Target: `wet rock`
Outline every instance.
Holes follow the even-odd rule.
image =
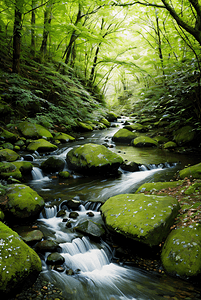
[[[55,253],[50,253],[52,254],[48,255],[46,262],[49,265],[61,265],[63,264],[65,260],[64,257],[57,252],[53,252]]]
[[[168,142],[163,145],[164,150],[165,149],[169,149],[168,150],[174,149],[178,146],[177,145],[175,142],[171,141]]]
[[[155,136],[154,139],[156,141],[160,144],[167,143],[168,142],[168,138],[167,138],[163,136]]]
[[[42,125],[30,123],[31,122],[23,121],[25,122],[21,122],[18,126],[18,130],[22,133],[24,137],[33,139],[44,138],[48,140],[53,138],[52,134],[44,127]]]
[[[70,173],[67,171],[60,171],[62,172],[58,172],[60,173],[58,174],[60,178],[61,178],[65,179],[70,177]]]
[[[82,173],[90,174],[90,175],[94,174],[98,174],[117,173],[119,167],[123,161],[121,157],[105,147],[106,146],[95,144],[90,143],[74,148],[67,153],[66,159],[69,167],[72,169]]]
[[[0,162],[0,178],[3,179],[9,180],[7,179],[11,178],[16,178],[14,179],[20,180],[22,179],[22,175],[20,171],[13,163],[7,162]]]
[[[125,162],[121,165],[121,169],[126,171],[133,172],[139,171],[139,164],[136,163],[131,161],[123,161]]]
[[[81,132],[93,131],[93,127],[89,124],[82,122],[79,121],[77,122],[78,130]]]
[[[34,151],[43,152],[51,152],[57,149],[57,146],[52,144],[52,143],[49,142],[44,139],[33,140],[27,147],[27,150],[31,152],[36,152]]]
[[[0,150],[0,161],[4,161],[11,162],[15,161],[20,158],[20,155],[18,154],[14,151],[10,149],[2,149],[4,150]]]
[[[72,269],[68,269],[67,271],[66,269],[66,274],[70,276],[74,275],[74,273]]]
[[[54,138],[55,141],[60,141],[61,143],[65,143],[70,141],[74,141],[75,139],[75,138],[65,133],[61,132],[60,132],[56,134]]]
[[[131,144],[135,147],[157,147],[158,145],[157,141],[156,141],[153,139],[149,137],[145,136],[142,136],[135,138],[132,142]]]
[[[54,270],[58,272],[64,272],[65,268],[61,266],[54,266]]]
[[[0,247],[1,257],[4,258],[0,265],[0,272],[1,276],[0,287],[0,293],[4,293],[5,295],[12,292],[15,288],[24,286],[26,282],[33,283],[33,280],[35,280],[42,268],[41,261],[39,257],[33,249],[32,249],[24,242],[22,240],[16,232],[12,230],[0,221],[1,243],[1,249]],[[6,297],[1,299],[7,299]]]
[[[101,209],[106,225],[112,232],[120,234],[142,243],[152,246],[159,245],[167,236],[172,225],[174,224],[174,220],[178,213],[180,207],[177,199],[170,196],[163,196],[147,195],[143,194],[121,194],[110,198],[102,205]]]
[[[58,211],[56,217],[61,217],[66,215],[66,211],[64,209],[60,209],[62,210]]]
[[[29,161],[34,161],[34,156],[30,154],[28,154],[24,156],[24,160]]]
[[[0,206],[1,208],[4,212],[7,217],[8,215],[8,221],[13,221],[17,219],[22,222],[28,219],[36,217],[43,208],[45,203],[42,197],[41,197],[32,189],[28,186],[21,184],[10,184],[12,185],[8,185],[7,200],[3,202],[0,202]]]
[[[80,214],[74,211],[72,211],[71,213],[70,211],[69,218],[76,219],[77,219],[77,218],[79,215]]]
[[[124,128],[130,130],[128,131],[133,131],[144,132],[148,131],[146,126],[142,125],[138,123],[134,123],[134,124],[124,126]]]
[[[81,222],[75,227],[74,227],[77,231],[88,235],[92,237],[98,237],[98,238],[104,235],[105,234],[105,230],[102,225],[97,223],[90,220],[86,220],[82,222]]]
[[[112,142],[113,141],[116,143],[123,143],[130,144],[132,140],[139,136],[139,133],[135,133],[130,131],[130,130],[123,128],[120,129],[116,132],[112,138]]]
[[[70,209],[77,210],[79,207],[81,203],[81,201],[73,199],[69,200],[67,200],[62,202],[61,207],[63,209]]]
[[[103,118],[99,121],[102,123],[107,127],[111,126],[110,125],[110,123],[107,119]]]
[[[92,212],[87,212],[87,214],[89,217],[93,217],[94,215],[94,213]]]
[[[118,116],[113,112],[108,112],[106,117],[109,122],[113,122],[116,121]]]
[[[24,242],[28,243],[29,244],[35,242],[41,241],[43,237],[43,233],[39,230],[30,230],[32,231],[25,232],[21,232],[21,234],[20,235]]]
[[[63,170],[65,163],[65,161],[63,159],[54,157],[54,156],[50,157],[49,158],[42,162],[41,166],[40,166],[42,170],[48,173],[55,172],[62,170]]]
[[[185,227],[183,226],[172,231],[169,235],[163,247],[161,255],[161,259],[164,267],[167,272],[172,275],[176,275],[185,278],[194,277],[201,274],[201,226],[197,224],[192,225]]]
[[[44,253],[45,252],[54,252],[59,251],[57,250],[61,247],[59,247],[59,243],[58,243],[54,240],[45,240],[38,242],[35,247],[35,250],[38,252]]]
[[[68,220],[66,223],[66,227],[69,228],[73,227],[72,226],[73,221],[72,220]]]
[[[1,127],[0,128],[0,140],[9,142],[13,143],[11,142],[16,142],[18,138],[17,135],[10,132],[6,130]]]

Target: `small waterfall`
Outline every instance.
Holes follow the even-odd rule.
[[[37,167],[33,167],[32,172],[31,172],[33,180],[42,180],[44,178],[42,172],[42,170],[41,169]]]
[[[148,169],[145,165],[141,165],[140,167],[139,165],[139,170],[142,171],[147,171]]]

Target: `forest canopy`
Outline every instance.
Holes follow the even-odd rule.
[[[154,2],[150,0],[135,1],[79,0],[74,1],[50,0],[2,0],[0,6],[0,27],[1,49],[5,56],[12,58],[12,63],[9,67],[11,72],[22,75],[22,60],[35,61],[41,64],[51,60],[58,63],[56,70],[61,71],[66,66],[72,69],[85,85],[92,90],[99,90],[104,96],[109,107],[115,107],[118,102],[120,109],[132,110],[136,102],[140,108],[146,103],[146,109],[150,110],[160,107],[162,102],[165,108],[172,107],[168,113],[173,113],[176,108],[176,113],[186,120],[193,118],[199,123],[201,111],[200,100],[200,58],[201,36],[201,3],[197,0],[187,0],[179,1],[159,0]],[[164,107],[160,113],[166,114]],[[192,116],[189,116],[189,108],[191,108]]]

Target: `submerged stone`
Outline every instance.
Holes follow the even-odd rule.
[[[195,225],[191,225],[187,227],[183,226],[172,231],[169,235],[163,247],[161,257],[162,262],[165,269],[170,275],[175,275],[186,278],[193,277],[201,274],[201,226],[197,224]]]
[[[115,233],[118,233],[135,240],[152,246],[159,245],[167,236],[171,227],[174,223],[174,219],[178,213],[179,207],[178,200],[170,196],[160,196],[140,194],[121,194],[110,198],[104,203],[101,209],[107,228]]]
[[[88,174],[111,173],[117,173],[119,167],[123,161],[121,157],[105,147],[106,146],[95,144],[89,143],[84,145],[74,148],[68,152],[66,158],[69,168],[84,173]]]

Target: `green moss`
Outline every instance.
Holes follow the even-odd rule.
[[[195,137],[195,132],[191,126],[186,126],[184,127],[183,127],[176,131],[175,134],[174,138],[175,142],[179,145],[183,145],[187,144],[192,141]]]
[[[77,122],[79,129],[79,130],[84,131],[92,131],[93,129],[94,128],[90,125],[82,122]]]
[[[38,124],[34,124],[26,121],[25,122],[21,122],[18,127],[18,128],[25,137],[30,138],[41,138],[52,139],[53,137],[51,133],[45,128],[42,126]]]
[[[42,267],[40,258],[38,256],[35,251],[28,246],[20,239],[19,235],[4,224],[0,221],[0,230],[1,234],[0,245],[0,291],[5,292],[9,292],[16,286],[23,281],[25,281],[28,275],[29,275],[33,272],[40,272]]]
[[[166,137],[162,136],[158,136],[154,137],[154,140],[158,142],[160,144],[167,143],[168,141],[168,139]]]
[[[194,193],[200,192],[201,190],[201,182],[197,182],[193,184],[185,191],[186,196],[187,195],[190,195]]]
[[[137,191],[135,192],[136,194],[139,193],[150,192],[154,192],[169,188],[174,188],[183,184],[183,180],[178,180],[180,181],[161,182],[151,183],[146,183],[139,187]],[[167,192],[164,193],[167,194]]]
[[[182,277],[189,277],[196,276],[201,273],[201,225],[189,225],[191,226],[178,228],[170,233],[163,247],[161,257],[163,265],[166,271],[172,275],[178,275]]]
[[[17,162],[13,162],[13,166],[14,164],[17,168],[18,169],[19,169],[22,174],[24,174],[31,173],[31,172],[33,168],[33,166],[31,162],[23,161],[19,161]]]
[[[130,131],[140,131],[138,132],[146,131],[146,127],[138,123],[133,124],[124,126],[124,128]]]
[[[62,133],[58,133],[54,138],[54,140],[58,140],[62,142],[63,143],[70,141],[74,141],[75,139],[75,138],[67,134],[60,132]]]
[[[100,120],[100,123],[102,123],[107,127],[111,126],[110,125],[110,123],[107,119],[103,118]]]
[[[57,149],[57,146],[43,139],[40,139],[33,141],[28,145],[27,150],[31,152],[35,152],[36,151],[40,152],[53,151]]]
[[[142,242],[151,246],[158,245],[167,235],[174,222],[174,219],[178,212],[179,208],[178,202],[175,198],[168,196],[156,196],[140,194],[122,194],[110,198],[105,202],[101,208],[106,224],[112,231],[120,233],[135,240]]]
[[[186,177],[190,178],[190,177],[194,179],[201,179],[201,163],[194,165],[184,169],[179,172],[179,175],[181,179],[184,179]]]
[[[112,138],[112,139],[114,142],[125,143],[129,143],[134,139],[140,135],[137,133],[131,132],[130,130],[123,128],[122,128],[120,129],[116,132]]]
[[[6,130],[1,127],[0,128],[0,135],[1,139],[7,140],[8,141],[12,141],[12,142],[17,140],[17,135],[14,134]]]
[[[67,171],[63,171],[59,172],[59,177],[63,178],[66,179],[64,178],[69,178],[70,177],[70,173]]]
[[[177,144],[174,142],[170,141],[168,142],[163,145],[164,150],[165,149],[173,149],[177,147]]]
[[[158,146],[158,142],[151,138],[146,136],[140,136],[136,138],[135,138],[132,143],[133,146],[136,147],[154,147]]]
[[[0,158],[3,160],[10,162],[12,162],[20,158],[20,155],[18,154],[14,151],[10,149],[2,149],[4,150],[0,150]]]

